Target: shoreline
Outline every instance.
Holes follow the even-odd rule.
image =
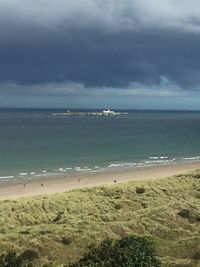
[[[146,167],[126,169],[119,169],[115,170],[92,173],[79,174],[70,176],[66,175],[58,176],[42,177],[34,179],[30,179],[21,181],[17,181],[10,183],[4,183],[0,184],[0,200],[17,199],[26,197],[30,197],[43,195],[52,195],[57,193],[61,193],[75,189],[79,189],[83,188],[99,186],[116,184],[117,183],[124,183],[132,181],[138,181],[170,177],[174,175],[182,174],[200,169],[200,162],[181,163]]]

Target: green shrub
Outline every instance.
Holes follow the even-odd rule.
[[[130,237],[126,237],[120,240],[114,241],[110,240],[106,240],[101,243],[98,248],[94,248],[82,259],[77,263],[70,265],[70,267],[129,267],[159,267],[160,263],[154,256],[154,252],[153,248],[152,243],[144,238],[131,236]]]
[[[0,258],[0,267],[7,267],[5,266],[12,267],[21,267],[23,262],[22,263],[22,258],[18,257],[15,251],[9,251],[6,255],[2,255]]]
[[[14,251],[10,251],[5,255],[1,255],[0,258],[0,267],[28,267],[33,266],[31,262],[36,259],[38,258],[38,253],[32,250],[27,249],[20,255],[16,255],[18,254]]]
[[[38,252],[37,252],[33,250],[28,249],[24,251],[20,256],[24,261],[33,261],[34,259],[38,259],[39,257]]]

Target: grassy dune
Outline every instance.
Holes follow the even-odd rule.
[[[116,184],[112,186],[104,186],[88,189],[76,190],[52,196],[43,196],[31,198],[26,198],[18,200],[9,200],[0,202],[0,254],[14,248],[17,252],[21,252],[28,248],[38,250],[41,259],[36,263],[36,266],[43,266],[45,262],[53,262],[53,266],[61,266],[62,263],[68,264],[77,260],[87,252],[106,238],[118,238],[128,235],[136,235],[147,236],[154,240],[156,248],[156,255],[162,262],[164,266],[200,266],[200,172],[195,172],[190,174],[149,181],[136,182],[132,182],[124,184]]]

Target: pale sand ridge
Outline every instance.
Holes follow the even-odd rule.
[[[18,182],[7,184],[0,184],[0,200],[11,199],[15,199],[23,197],[35,196],[42,195],[48,195],[68,191],[74,189],[78,189],[87,187],[91,187],[103,185],[110,185],[116,183],[122,183],[131,181],[162,178],[167,177],[200,169],[200,162],[196,162],[194,163],[190,163],[167,165],[161,166],[140,168],[134,169],[123,169],[112,171],[108,171],[96,173],[89,173],[82,175],[73,176],[71,177],[67,176],[47,177],[39,178],[32,180]]]

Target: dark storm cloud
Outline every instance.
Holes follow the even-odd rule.
[[[0,81],[2,93],[23,94],[64,94],[68,95],[96,94],[108,92],[110,95],[116,89],[119,94],[145,94],[148,89],[155,94],[155,89],[160,94],[179,94],[182,89],[189,90],[199,90],[200,80],[200,3],[196,0],[189,1],[167,0],[163,1],[153,0],[146,1],[132,0],[56,0],[36,0],[0,0]]]
[[[130,82],[137,82],[149,84],[160,82],[160,76],[165,76],[183,87],[189,88],[193,88],[199,84],[200,56],[200,36],[195,34],[164,31],[150,31],[136,32],[132,31],[114,32],[106,32],[84,29],[75,31],[71,29],[64,34],[57,33],[38,40],[33,40],[7,43],[0,46],[0,82],[13,82],[21,84],[36,84],[71,81],[80,82],[88,86],[114,86],[119,87],[124,86],[128,86]]]

